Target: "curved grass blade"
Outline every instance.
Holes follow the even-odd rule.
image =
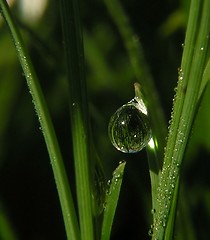
[[[68,239],[79,239],[80,234],[75,210],[71,192],[68,180],[63,161],[57,139],[50,116],[48,110],[37,76],[34,69],[29,55],[22,38],[19,32],[11,14],[8,6],[5,0],[0,0],[0,9],[7,24],[11,32],[12,37],[15,45],[20,62],[26,78],[30,93],[31,93],[36,112],[38,116],[41,127],[45,140],[50,158],[57,187],[61,205],[65,224],[66,232]]]
[[[103,219],[102,230],[101,240],[109,240],[110,238],[111,230],[115,213],[119,196],[122,182],[123,178],[123,175],[126,162],[121,162],[114,172],[113,173],[113,177],[111,181],[109,190],[107,196]]]

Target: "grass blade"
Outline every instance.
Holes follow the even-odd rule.
[[[111,181],[109,191],[107,195],[106,203],[104,213],[102,228],[102,231],[101,240],[109,240],[110,238],[111,230],[115,213],[117,205],[120,192],[121,186],[122,183],[124,170],[126,162],[123,162],[119,164],[119,165],[115,170],[113,173],[113,177]]]
[[[200,99],[207,85],[210,80],[210,58],[209,58],[204,71],[201,83],[200,90],[198,98],[198,100]]]
[[[8,6],[5,0],[0,0],[0,7],[4,18],[8,25],[11,32],[12,36],[17,52],[20,62],[22,66],[35,107],[36,112],[38,116],[45,140],[50,158],[57,187],[61,205],[68,239],[78,239],[79,231],[75,210],[71,193],[65,169],[57,139],[48,110],[45,100],[34,69],[30,58],[26,48],[25,47],[21,36],[19,32],[13,19]]]
[[[169,239],[173,239],[174,232],[175,228],[175,224],[177,209],[177,205],[179,193],[180,182],[180,178],[178,176],[178,178],[175,188],[173,199],[171,206],[170,213],[168,219],[168,221],[165,233],[164,239],[168,240]]]
[[[18,240],[18,237],[17,237],[12,225],[9,218],[8,218],[6,210],[4,207],[2,202],[0,200],[0,239],[5,240]]]
[[[81,235],[81,239],[92,240],[94,239],[93,221],[93,217],[91,189],[91,175],[90,166],[91,164],[90,159],[91,149],[89,124],[88,107],[86,91],[86,87],[84,65],[84,55],[83,44],[82,29],[80,20],[79,1],[77,0],[61,0],[61,15],[63,30],[63,34],[65,45],[68,78],[69,84],[70,106],[71,128],[73,145],[73,149],[75,168],[76,181],[77,197]]]
[[[192,0],[191,3],[189,18],[181,67],[180,72],[176,98],[172,115],[172,120],[169,132],[168,140],[165,155],[163,168],[160,180],[158,195],[158,203],[159,201],[157,212],[155,215],[154,230],[153,239],[163,239],[165,235],[165,230],[170,230],[168,227],[168,220],[173,200],[176,195],[174,194],[179,176],[180,170],[189,136],[195,116],[199,102],[198,99],[202,80],[202,76],[207,62],[207,50],[209,46],[210,16],[210,2],[207,0],[202,1],[196,0]]]

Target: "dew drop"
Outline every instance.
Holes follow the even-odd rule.
[[[149,229],[148,234],[151,238],[153,235],[153,229],[151,229],[153,228]]]
[[[151,212],[153,214],[157,213],[156,212],[156,209],[152,209]]]
[[[109,122],[108,131],[110,139],[114,147],[120,151],[126,153],[134,153],[139,151],[143,149],[147,145],[150,140],[152,136],[149,122],[146,110],[146,106],[143,112],[142,110],[142,100],[139,102],[139,100],[135,98],[129,102],[121,107],[114,113]],[[139,103],[141,104],[139,108]]]
[[[119,165],[126,163],[126,161],[125,160],[121,160],[120,162],[119,160]]]

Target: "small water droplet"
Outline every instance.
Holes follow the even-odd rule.
[[[181,81],[183,80],[184,74],[182,68],[179,68],[178,71],[178,80]]]
[[[119,178],[116,178],[114,180],[116,184],[119,180]]]
[[[125,160],[121,160],[120,162],[119,160],[119,165],[126,163],[126,161]]]
[[[156,212],[156,209],[152,209],[151,212],[153,214],[157,213]]]
[[[151,229],[153,228],[149,229],[148,234],[151,238],[153,235],[153,229]]]
[[[150,140],[152,136],[149,122],[148,117],[145,113],[141,111],[141,108],[138,108],[139,101],[136,99],[134,99],[129,102],[118,109],[111,118],[109,123],[108,130],[109,136],[112,143],[116,148],[122,152],[127,153],[134,153],[139,151],[143,149],[147,145]]]
[[[203,51],[204,49],[204,47],[200,47],[202,48],[199,50]]]

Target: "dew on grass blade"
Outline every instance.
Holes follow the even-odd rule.
[[[142,99],[138,97],[136,97],[129,102],[121,107],[114,113],[109,122],[108,131],[110,139],[114,147],[120,151],[126,153],[134,153],[139,151],[143,149],[147,145],[150,140],[152,136],[149,122],[147,114],[147,110]]]

